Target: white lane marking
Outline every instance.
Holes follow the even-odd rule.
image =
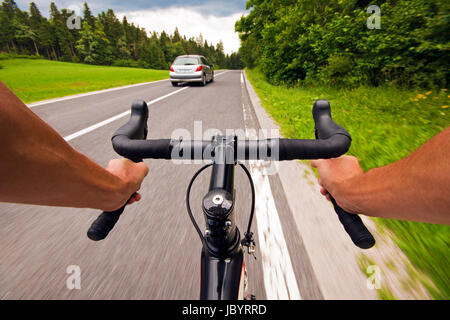
[[[245,105],[243,103],[242,105],[243,110],[243,114],[244,124],[248,123],[247,122],[247,118],[245,109]],[[247,130],[246,128],[246,135],[248,138]]]
[[[43,105],[48,104],[64,101],[89,96],[98,94],[111,92],[119,90],[151,84],[165,81],[169,81],[171,79],[162,79],[164,80],[150,81],[152,82],[139,83],[125,86],[112,88],[101,90],[84,93],[58,98],[48,100],[40,101],[28,104],[25,104],[30,108],[31,108]],[[225,73],[231,71],[229,70],[220,73],[214,76],[219,76]]]
[[[243,75],[241,72],[240,82],[241,80],[241,86],[244,82]]]
[[[249,161],[250,171],[255,184],[256,200],[255,208],[259,243],[262,259],[262,263],[267,299],[272,300],[276,299],[281,300],[299,300],[301,298],[291,260],[282,228],[280,220],[275,204],[268,177],[263,164],[256,161]]]
[[[96,129],[106,125],[112,122],[128,115],[131,113],[131,110],[127,110],[129,111],[124,112],[112,117],[91,126],[84,129],[78,131],[68,136],[64,137],[65,142],[66,141],[70,141],[80,136],[90,132]],[[162,100],[170,96],[189,88],[190,87],[184,87],[180,89],[160,97],[155,99],[148,102],[147,101],[147,105],[150,105]],[[227,70],[216,75],[216,77],[228,72],[230,71],[228,70]]]
[[[26,105],[30,108],[43,105],[48,104],[64,101],[79,98],[94,95],[104,93],[135,87],[166,81],[170,80],[168,79],[163,79],[163,80],[134,84],[125,86],[112,88],[84,93],[73,95],[68,96],[64,97],[41,101],[28,104]]]
[[[68,142],[76,138],[92,131],[103,126],[112,122],[128,115],[132,112],[130,111],[130,110],[117,115],[98,123],[69,135],[69,136],[64,137],[64,140]]]
[[[276,208],[268,176],[266,170],[262,161],[249,161],[250,171],[254,181],[256,197],[255,198],[255,210],[258,232],[258,237],[261,255],[264,278],[264,283],[266,291],[267,299],[272,300],[276,299],[287,300],[287,299],[296,300],[301,299],[301,297],[293,268],[292,263],[284,236],[279,215]],[[247,112],[244,104],[242,104],[244,118],[246,137],[250,139],[257,139],[256,131],[247,129]]]
[[[69,141],[80,136],[90,132],[96,129],[106,125],[114,121],[124,117],[130,114],[132,110],[129,110],[112,117],[93,125],[86,128],[78,131],[68,136],[64,137],[64,140]],[[147,105],[150,105],[162,100],[168,97],[178,93],[189,88],[190,87],[184,87],[180,89],[160,97],[155,99],[148,102],[147,101]]]
[[[222,72],[218,74],[213,75],[216,77],[224,74],[231,71],[232,70],[227,70]]]

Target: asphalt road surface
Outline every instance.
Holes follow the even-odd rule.
[[[185,195],[188,182],[201,164],[174,165],[171,161],[157,160],[145,160],[151,170],[141,189],[143,198],[139,203],[129,206],[107,239],[99,242],[93,242],[86,237],[86,231],[99,212],[95,210],[7,204],[0,204],[0,232],[2,239],[0,243],[0,299],[198,299],[199,289],[201,244],[185,210]],[[110,119],[129,110],[133,100],[140,99],[150,102],[149,138],[170,138],[175,129],[185,129],[194,134],[194,127],[202,127],[202,134],[213,127],[224,133],[226,129],[259,129],[240,71],[218,71],[214,82],[204,87],[196,85],[184,85],[173,88],[168,80],[69,99],[35,105],[31,109],[65,137],[73,147],[103,166],[111,159],[118,157],[113,150],[110,141],[112,133],[128,120],[128,115]],[[281,249],[270,249],[270,243],[257,248],[256,260],[246,254],[250,291],[259,299],[273,298],[273,291],[284,293],[276,297],[284,299],[319,299],[323,298],[290,211],[278,177],[270,176],[269,196],[265,208],[272,207],[278,212],[282,234],[278,234],[275,226],[272,235]],[[238,225],[242,233],[246,227],[250,206],[250,190],[245,174],[237,168],[235,180]],[[204,222],[201,212],[201,200],[208,187],[208,174],[202,174],[194,185],[191,196],[191,204],[201,227]],[[80,289],[69,289],[67,283],[75,273],[80,270]],[[290,266],[286,269],[284,261],[281,269],[269,262],[281,253]],[[271,227],[257,216],[254,226],[257,243],[259,227]],[[279,277],[268,279],[271,275],[279,273]]]

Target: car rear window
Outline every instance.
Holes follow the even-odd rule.
[[[199,64],[198,58],[190,57],[181,57],[176,59],[173,64],[176,65],[195,65]]]

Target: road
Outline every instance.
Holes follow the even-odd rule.
[[[6,204],[0,204],[0,231],[2,238],[0,245],[0,299],[197,299],[199,292],[200,242],[185,210],[185,195],[188,182],[201,164],[174,165],[171,161],[157,160],[145,160],[151,170],[141,189],[142,201],[127,208],[119,222],[106,240],[95,243],[86,237],[86,231],[99,212],[94,210]],[[75,148],[104,167],[110,159],[117,157],[112,148],[110,138],[113,132],[128,120],[128,115],[112,118],[129,110],[133,100],[142,99],[149,102],[149,138],[169,138],[176,129],[186,129],[191,132],[201,124],[202,133],[214,127],[224,133],[226,129],[260,129],[240,71],[218,71],[214,82],[206,86],[186,85],[174,88],[168,81],[163,81],[33,105],[31,110],[45,120]],[[323,295],[293,214],[290,210],[278,175],[260,175],[257,182],[258,196],[266,200],[258,207],[268,216],[257,215],[254,225],[258,247],[255,259],[246,255],[249,278],[249,290],[259,299],[324,299]],[[237,169],[235,181],[238,223],[241,230],[245,229],[249,211],[249,187],[244,173]],[[203,224],[200,202],[208,187],[208,174],[202,174],[194,185],[191,196],[191,203],[199,224]],[[69,266],[79,266],[81,289],[68,290],[66,283],[70,275],[67,271]],[[258,175],[257,164],[252,164],[252,173]]]

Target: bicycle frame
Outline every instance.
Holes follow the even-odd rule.
[[[236,162],[234,156],[236,137],[225,137],[217,136],[214,141],[218,145],[210,179],[209,192],[204,196],[202,207],[206,224],[205,239],[201,255],[200,300],[235,300],[244,298],[245,282],[245,271],[244,252],[241,245],[241,239],[239,230],[236,226],[234,209],[235,205],[234,175]]]

